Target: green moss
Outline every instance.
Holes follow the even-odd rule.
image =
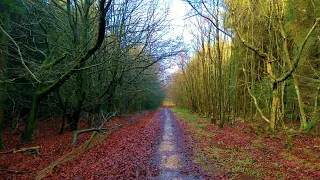
[[[181,118],[186,120],[189,121],[194,122],[198,119],[199,119],[197,115],[192,113],[190,110],[177,106],[174,106],[176,107],[169,109],[174,112],[175,112],[177,116],[181,117]]]
[[[200,128],[203,128],[208,126],[208,124],[198,124],[199,129]]]

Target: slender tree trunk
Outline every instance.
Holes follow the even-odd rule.
[[[306,128],[307,126],[307,120],[305,112],[303,107],[302,98],[300,92],[299,84],[294,72],[291,75],[293,79],[294,86],[296,93],[298,101],[299,108],[300,114],[300,129],[302,130]],[[282,22],[284,14],[283,10],[280,16],[282,18],[278,18],[278,22],[280,27],[280,31],[284,41],[283,46],[285,53],[285,57],[290,68],[291,69],[293,68],[292,59],[290,55],[289,48],[289,44],[288,40],[287,35],[284,28],[283,21]],[[276,6],[279,7],[279,4],[277,3],[276,2]]]
[[[202,76],[202,88],[200,88],[200,92],[201,90],[202,92],[200,96],[201,100],[201,109],[203,112],[203,114],[206,118],[207,116],[207,96],[206,92],[207,88],[206,79],[206,60],[207,54],[204,43],[204,39],[203,37],[202,43],[203,51],[203,55],[201,56],[201,60]],[[206,45],[209,46],[210,46],[210,44]]]
[[[320,121],[316,119],[316,117],[318,110],[318,97],[320,93],[320,87],[318,87],[317,90],[315,98],[314,107],[312,119],[312,121]]]
[[[61,134],[62,134],[64,129],[65,123],[66,109],[67,109],[61,94],[60,89],[61,88],[57,89],[57,94],[59,101],[60,107],[62,108],[63,112],[62,122],[61,125],[60,129],[58,133]]]
[[[299,107],[300,115],[300,129],[303,130],[307,127],[307,120],[305,112],[303,106],[302,99],[301,95],[298,81],[295,75],[296,74],[292,74],[294,85],[294,86],[296,93]]]
[[[272,134],[274,133],[275,129],[276,122],[277,118],[278,111],[280,100],[279,98],[278,83],[273,83],[272,88],[272,102],[270,118],[269,129]]]
[[[245,85],[243,88],[243,118],[245,122],[247,118],[247,92],[248,94],[247,89]],[[249,50],[247,48],[246,53],[246,58],[245,56],[246,61],[247,63],[249,59],[248,57],[248,54]],[[248,64],[246,63],[244,65],[245,69],[248,69],[248,66],[247,68]],[[249,83],[249,78],[248,81]]]
[[[112,86],[109,91],[107,99],[107,107],[106,111],[108,112],[112,112],[114,104],[114,99],[116,91],[115,93],[115,91],[116,85],[112,85]],[[140,105],[140,109],[142,109],[142,103],[139,103]],[[142,102],[142,100],[140,101]]]
[[[82,70],[77,74],[76,81],[77,81],[76,100],[73,111],[72,116],[72,121],[70,125],[70,131],[74,131],[77,130],[78,124],[79,123],[82,106],[86,96],[86,92],[85,92],[87,80],[86,74],[86,70]],[[76,38],[75,41],[75,47],[80,44],[80,48],[82,52],[78,52],[80,54],[84,53],[83,52],[87,52],[88,48],[87,49],[88,43],[88,27],[89,29],[88,15],[90,6],[88,0],[84,0],[83,9],[84,15],[83,13],[81,32],[82,32],[80,40]],[[77,27],[77,24],[74,24],[74,27]],[[77,34],[76,30],[74,33]]]
[[[319,125],[320,121],[318,117],[316,116],[318,113],[318,98],[320,91],[320,87],[318,87],[317,90],[315,98],[313,113],[311,121],[310,121],[304,130],[306,133],[310,133],[315,126],[318,125]]]
[[[222,56],[220,46],[219,28],[218,30],[219,22],[219,6],[218,8],[219,1],[217,1],[217,7],[216,5],[217,10],[216,23],[217,26],[216,31],[216,42],[218,61],[218,85],[220,86],[218,90],[218,107],[219,121],[219,125],[218,123],[219,128],[223,128],[224,124],[224,118],[222,113],[223,113],[223,92],[224,90],[222,80]]]
[[[1,33],[0,36],[0,44],[2,44],[2,46],[0,46],[0,149],[4,148],[3,147],[2,138],[2,129],[4,125],[5,121],[5,112],[7,96],[7,86],[5,81],[7,80],[7,70],[8,54],[7,56],[8,50],[8,38],[5,34]],[[10,11],[9,6],[4,8],[3,9],[3,17],[4,15],[3,22],[3,29],[7,32],[9,32],[10,22]]]
[[[230,92],[229,90],[230,97],[231,115],[232,120],[231,121],[232,125],[235,121],[235,118],[237,114],[237,103],[236,99],[237,95],[237,76],[237,63],[235,60],[235,58],[232,58],[230,64],[230,71],[229,69],[230,77]],[[233,44],[231,51],[231,57],[235,56],[234,55],[234,49]]]
[[[295,73],[292,73],[293,82],[295,90],[297,97],[299,107],[300,115],[300,129],[302,130],[306,128],[307,126],[307,120],[305,112],[303,106],[302,99],[301,95],[298,81],[295,75]],[[284,46],[287,62],[290,68],[294,68],[293,67],[291,60],[291,59],[288,48],[288,44],[287,39],[284,33],[285,33],[283,29],[284,45]]]
[[[285,114],[285,94],[286,82],[283,82],[281,85],[281,107],[280,120],[282,124],[284,124]]]
[[[72,118],[70,114],[71,113],[67,113],[67,107],[68,109],[67,105],[70,97],[69,95],[66,99],[63,99],[61,92],[61,88],[57,89],[57,95],[59,100],[60,108],[63,109],[63,114],[62,121],[60,129],[58,133],[61,134],[62,134],[66,123],[66,118],[67,120],[67,124],[71,124],[72,120]]]
[[[214,78],[215,73],[213,73],[213,70],[216,71],[214,60],[212,56],[211,41],[211,26],[210,29],[208,37],[208,59],[209,57],[208,66],[208,87],[209,93],[208,91],[209,100],[208,98],[209,103],[208,108],[209,108],[209,112],[211,112],[211,117],[210,119],[212,124],[214,124],[216,123],[215,112],[215,104],[216,100],[214,98],[214,91],[216,90],[214,87],[214,82],[215,76]]]
[[[41,97],[38,93],[35,93],[33,97],[31,108],[28,116],[27,123],[24,129],[21,139],[23,141],[29,141],[29,142],[33,140],[34,139],[33,134],[35,126],[37,116],[40,103]]]

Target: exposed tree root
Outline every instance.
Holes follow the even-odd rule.
[[[14,153],[25,152],[37,152],[35,153],[40,154],[40,146],[36,146],[34,147],[27,148],[17,149],[19,150],[14,149],[4,152],[0,152],[0,154],[9,154],[13,153],[14,155]]]
[[[5,171],[9,173],[21,174],[26,173],[32,172],[32,170],[24,171],[20,171],[5,169],[0,169],[0,173],[1,171]]]

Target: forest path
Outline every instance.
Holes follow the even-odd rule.
[[[187,156],[188,156],[181,141],[183,135],[179,132],[177,123],[178,123],[174,116],[172,112],[165,108],[163,117],[165,121],[164,122],[164,126],[161,143],[159,146],[157,154],[159,163],[160,174],[157,179],[163,180],[174,179],[180,179],[187,180],[198,179],[191,175],[192,172],[186,172],[184,169],[190,165],[190,161]]]

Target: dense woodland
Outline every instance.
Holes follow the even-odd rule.
[[[273,135],[277,129],[283,129],[289,138],[297,130],[320,133],[315,127],[319,124],[320,113],[319,109],[320,69],[320,1],[311,0],[299,1],[287,0],[269,1],[261,0],[185,1],[193,8],[188,16],[197,18],[195,23],[197,30],[193,33],[197,43],[194,47],[196,53],[192,55],[182,54],[176,59],[179,70],[173,78],[170,87],[170,95],[179,106],[183,106],[205,117],[211,118],[212,123],[216,123],[222,128],[225,123],[233,123],[238,120],[244,120],[258,124],[258,131],[263,132],[267,130]],[[299,126],[287,127],[288,123]]]
[[[187,43],[182,36],[176,36],[175,29],[181,25],[173,24],[174,1],[148,0],[0,0],[0,150],[0,178],[13,179],[174,179],[319,179],[320,175],[320,28],[320,0],[180,0],[189,8],[183,19],[187,21],[185,30],[193,36],[192,45]],[[178,68],[175,73],[169,74],[167,70],[171,66]]]
[[[34,129],[37,119],[43,120],[63,115],[64,120],[60,132],[67,126],[72,131],[76,130],[81,116],[86,116],[94,122],[96,116],[115,112],[119,115],[131,112],[158,107],[165,95],[164,89],[159,80],[159,74],[163,69],[162,61],[175,55],[181,51],[178,41],[168,38],[163,38],[169,29],[168,18],[168,8],[166,4],[160,1],[144,0],[135,1],[127,0],[114,1],[110,0],[83,0],[79,1],[67,0],[51,0],[47,1],[37,0],[5,0],[0,2],[0,120],[1,128],[10,128],[21,131],[21,141],[32,141]],[[0,142],[0,147],[4,146]]]
[[[288,136],[297,130],[320,133],[315,127],[319,124],[319,115],[318,101],[320,86],[319,82],[320,18],[320,1],[309,0],[296,2],[291,0],[269,1],[260,0],[186,1],[192,9],[187,16],[196,19],[193,23],[197,28],[191,30],[196,42],[192,48],[196,53],[191,55],[177,39],[170,39],[170,23],[168,16],[170,7],[164,2],[159,1],[101,0],[64,1],[56,0],[43,1],[39,0],[5,0],[0,2],[0,46],[0,127],[20,130],[22,141],[32,141],[36,120],[59,116],[64,116],[60,132],[67,126],[71,131],[76,130],[80,119],[85,115],[94,121],[98,114],[115,112],[121,114],[158,107],[165,96],[164,84],[159,81],[159,75],[164,69],[162,61],[176,56],[175,61],[179,69],[167,87],[170,96],[177,104],[203,116],[211,118],[212,123],[216,123],[222,128],[226,122],[232,124],[238,120],[257,122],[260,131],[268,130],[273,135],[278,128],[283,129]],[[299,122],[299,128],[288,128],[287,123],[295,124]]]

